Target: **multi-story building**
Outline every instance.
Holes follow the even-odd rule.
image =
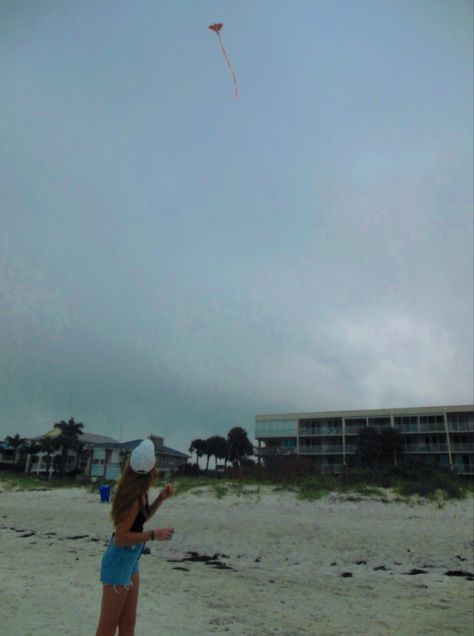
[[[260,461],[274,456],[293,456],[310,458],[318,468],[324,471],[337,473],[350,463],[357,450],[357,435],[362,428],[370,427],[380,431],[391,426],[402,435],[402,454],[435,466],[450,468],[463,475],[474,475],[474,405],[403,408],[263,415],[255,416],[256,428],[255,437],[259,443],[256,453]]]

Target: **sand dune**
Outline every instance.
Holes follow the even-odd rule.
[[[151,525],[176,527],[172,542],[151,544],[151,553],[142,557],[137,636],[168,633],[177,636],[220,634],[258,636],[316,635],[321,636],[472,635],[474,625],[472,596],[474,583],[463,576],[448,576],[446,572],[473,571],[473,500],[467,499],[439,507],[435,504],[386,503],[368,498],[358,500],[332,495],[316,502],[300,501],[291,493],[262,488],[260,494],[217,498],[206,491],[198,495],[190,493],[172,498],[161,508]],[[48,491],[0,492],[0,611],[2,632],[13,636],[90,635],[95,632],[101,591],[98,570],[105,544],[110,534],[109,505],[100,503],[99,497],[77,488]]]

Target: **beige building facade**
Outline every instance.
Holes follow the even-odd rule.
[[[255,416],[255,437],[258,443],[256,453],[260,461],[277,456],[293,456],[310,458],[318,468],[326,472],[339,473],[350,463],[357,450],[357,437],[360,430],[367,426],[379,431],[392,427],[400,433],[402,441],[402,455],[433,466],[450,468],[462,475],[474,475],[474,405],[416,407],[385,409],[356,410],[260,415]]]

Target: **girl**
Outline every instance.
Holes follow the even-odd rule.
[[[169,484],[149,506],[147,494],[156,477],[156,464],[154,444],[151,440],[145,438],[133,451],[130,458],[123,471],[113,500],[111,514],[115,529],[101,563],[101,578],[103,589],[100,618],[95,636],[115,636],[118,626],[119,636],[134,636],[139,584],[139,560],[147,540],[170,540],[174,531],[173,527],[143,531],[143,525],[157,510],[161,503],[172,495],[173,487]]]

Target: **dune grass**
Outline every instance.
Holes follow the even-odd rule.
[[[439,506],[445,501],[463,498],[474,494],[473,483],[447,471],[438,471],[430,469],[404,470],[396,470],[385,473],[378,473],[359,469],[336,476],[326,475],[319,475],[303,479],[298,482],[298,496],[303,499],[318,499],[332,492],[376,498],[386,503],[392,502],[409,501],[411,497],[415,497],[436,502]],[[388,491],[393,496],[387,497]]]
[[[203,475],[192,477],[176,477],[173,481],[176,497],[187,493],[197,496],[211,492],[218,500],[228,495],[239,497],[261,496],[263,488],[267,488],[273,492],[291,492],[303,500],[318,500],[332,493],[344,494],[352,500],[359,500],[363,497],[370,497],[385,503],[422,501],[426,500],[436,502],[440,508],[447,501],[474,495],[474,483],[447,471],[436,471],[432,469],[406,469],[395,470],[388,473],[379,473],[364,469],[355,469],[339,475],[315,474],[291,480],[253,477],[234,479],[227,477],[217,478]],[[77,482],[70,478],[48,480],[44,478],[7,471],[0,471],[0,485],[3,490],[50,490],[58,488],[73,487],[83,488],[88,492],[98,494],[100,486],[104,484],[114,487],[117,482],[104,480],[83,483]],[[165,484],[157,483],[158,489]]]
[[[198,496],[206,492],[210,492],[220,499],[227,495],[245,496],[250,495],[260,495],[262,484],[256,481],[251,483],[223,478],[218,479],[206,477],[177,477],[173,482],[175,489],[174,494],[177,496],[188,493]]]
[[[8,490],[51,490],[57,488],[64,488],[74,486],[81,486],[77,484],[69,479],[57,479],[49,480],[33,475],[7,471],[0,471],[0,483],[3,489]]]

